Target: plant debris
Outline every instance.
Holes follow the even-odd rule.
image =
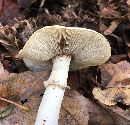
[[[35,72],[30,72],[21,59],[17,59],[17,54],[23,47],[33,32],[45,26],[58,25],[81,27],[92,29],[101,33],[105,36],[111,45],[112,55],[108,62],[98,67],[91,67],[75,72],[70,72],[70,77],[68,81],[69,85],[73,91],[67,91],[62,105],[61,116],[59,121],[60,125],[70,125],[68,124],[77,125],[84,125],[88,124],[97,125],[110,125],[115,124],[122,125],[129,125],[130,123],[130,78],[130,35],[130,0],[93,0],[89,1],[83,0],[60,0],[62,1],[54,0],[1,0],[0,3],[0,97],[10,100],[26,107],[26,106],[30,108],[30,112],[23,112],[22,110],[17,108],[12,104],[0,100],[0,121],[0,125],[16,125],[20,124],[29,125],[34,125],[37,111],[41,99],[40,95],[43,95],[44,85],[43,87],[43,82],[48,78],[50,71]],[[19,98],[10,99],[11,95],[17,95]]]
[[[102,84],[100,84],[106,88],[107,89],[102,90],[101,88],[94,88],[93,91],[94,98],[99,100],[102,103],[110,106],[115,105],[119,102],[128,105],[130,105],[130,67],[129,69],[130,65],[127,61],[123,61],[116,64],[105,64],[101,66],[100,66],[102,77],[101,75],[102,82],[101,80]]]

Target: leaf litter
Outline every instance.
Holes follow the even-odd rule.
[[[106,88],[103,90],[97,87],[93,89],[93,94],[95,99],[97,99],[102,103],[110,106],[115,105],[119,102],[123,103],[127,105],[130,105],[130,66],[129,62],[125,61],[122,61],[116,64],[105,64],[101,66],[100,65],[101,73],[102,73],[101,80],[102,86],[103,86]]]
[[[130,96],[129,90],[130,85],[129,60],[129,31],[130,27],[129,22],[129,10],[129,0],[125,1],[126,0],[99,0],[96,2],[95,0],[89,1],[83,1],[76,0],[72,1],[64,0],[59,2],[51,1],[52,0],[44,1],[44,0],[40,2],[36,0],[32,1],[18,0],[14,1],[10,0],[2,0],[0,3],[0,24],[1,22],[0,31],[0,59],[4,67],[1,68],[0,77],[0,93],[3,98],[8,98],[9,100],[9,95],[18,95],[19,98],[15,100],[18,104],[23,104],[31,109],[29,113],[27,113],[17,108],[7,108],[10,104],[0,101],[4,105],[1,105],[0,111],[4,111],[3,116],[0,114],[3,117],[6,113],[11,114],[0,121],[0,125],[17,125],[21,124],[28,125],[33,125],[36,117],[36,114],[41,97],[38,97],[43,93],[44,87],[42,82],[46,80],[50,71],[34,73],[26,70],[28,70],[23,63],[21,59],[17,59],[16,56],[19,51],[24,45],[32,33],[43,26],[56,24],[60,25],[81,27],[90,28],[100,32],[107,38],[111,45],[112,49],[112,55],[109,61],[115,64],[109,64],[107,63],[100,66],[101,75],[95,73],[96,67],[82,71],[76,72],[76,76],[72,76],[73,74],[71,72],[71,77],[68,81],[70,84],[71,88],[77,91],[67,92],[63,102],[62,107],[60,121],[60,125],[70,125],[68,124],[77,125],[84,125],[91,124],[98,125],[96,124],[105,125],[116,124],[120,125],[125,124],[130,124],[129,113],[128,108],[124,111],[118,107],[118,103],[122,103],[129,106],[130,104],[129,96]],[[98,99],[102,104],[100,105],[104,108],[99,107]],[[91,89],[93,88],[94,99],[92,96]],[[96,77],[100,79],[101,76],[101,81],[97,81]],[[79,88],[75,87],[75,83],[77,84]],[[95,87],[99,85],[101,83],[101,87]],[[92,100],[96,99],[96,103]],[[113,104],[115,108],[111,108]],[[11,12],[11,15],[8,13]],[[95,74],[97,75],[95,78]],[[108,105],[109,107],[105,106]]]

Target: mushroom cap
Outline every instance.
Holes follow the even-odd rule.
[[[52,26],[47,26],[40,29],[33,33],[21,51],[19,52],[18,57],[26,58],[37,62],[43,62],[51,59],[57,56],[58,55],[71,55],[72,57],[71,65],[70,66],[72,70],[78,70],[76,69],[92,66],[100,65],[105,62],[110,58],[111,54],[111,48],[109,43],[105,37],[101,34],[97,32],[90,29],[74,27],[68,27],[56,25]]]

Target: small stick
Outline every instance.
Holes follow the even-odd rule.
[[[40,8],[44,5],[45,1],[46,0],[42,0],[40,6]]]
[[[24,110],[24,111],[29,112],[30,109],[21,105],[17,104],[17,103],[4,98],[0,97],[0,100],[13,104],[18,107]]]

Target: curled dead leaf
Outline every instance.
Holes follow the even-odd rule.
[[[105,64],[101,66],[100,65],[101,73],[102,85],[106,88],[105,90],[101,90],[101,89],[97,87],[93,89],[93,94],[95,99],[97,99],[102,103],[109,106],[117,104],[119,102],[123,103],[127,105],[130,105],[130,63],[126,61],[123,61],[116,64]]]

